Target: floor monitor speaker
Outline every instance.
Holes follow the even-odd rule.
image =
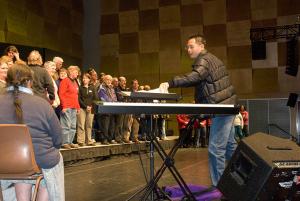
[[[297,176],[300,172],[300,148],[296,143],[289,140],[262,133],[256,133],[242,140],[239,144],[227,166],[218,184],[218,188],[229,201],[251,201],[258,200],[263,201],[300,200],[300,185],[296,185],[293,181],[294,178],[298,178]]]

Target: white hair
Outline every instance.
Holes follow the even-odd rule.
[[[54,62],[50,61],[46,61],[44,64],[45,69],[52,69],[50,68],[55,69],[56,67],[56,66]]]
[[[64,62],[62,58],[57,56],[56,55],[53,59],[53,63],[54,61],[55,63],[59,61],[62,62]]]

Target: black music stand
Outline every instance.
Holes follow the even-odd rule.
[[[150,200],[171,200],[168,195],[166,195],[163,191],[159,189],[157,184],[159,180],[162,176],[165,170],[168,168],[174,178],[180,187],[184,195],[184,199],[190,201],[196,201],[195,197],[180,174],[176,168],[174,164],[175,164],[174,157],[179,147],[183,146],[183,143],[190,133],[189,130],[193,128],[194,123],[197,118],[196,116],[192,116],[187,126],[186,131],[181,135],[176,143],[168,154],[165,152],[163,148],[158,141],[155,135],[155,131],[151,126],[150,139],[150,180],[146,186],[137,192],[127,200],[130,200],[142,192],[142,195],[139,200],[146,201],[150,195]],[[156,149],[159,156],[163,159],[163,163],[159,170],[158,170],[154,176],[154,149]],[[154,198],[156,194],[156,199]],[[151,124],[152,127],[152,121]]]

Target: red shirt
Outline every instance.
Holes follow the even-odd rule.
[[[208,119],[207,120],[207,125],[210,126],[211,126],[212,122],[212,119],[210,118]]]
[[[248,117],[248,112],[245,110],[240,112],[243,118],[244,125],[248,125],[248,120],[249,122]]]
[[[79,88],[77,83],[76,80],[72,80],[69,78],[65,78],[60,82],[59,91],[59,96],[61,103],[61,105],[62,109],[71,108],[76,109],[80,109],[80,107],[78,99],[78,90]]]
[[[179,129],[187,128],[186,127],[187,123],[188,125],[189,120],[190,120],[188,115],[184,114],[180,114],[176,115],[177,120]]]

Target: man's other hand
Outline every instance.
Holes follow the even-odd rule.
[[[165,83],[161,83],[159,87],[161,93],[168,93],[169,83],[167,82],[163,82]]]

